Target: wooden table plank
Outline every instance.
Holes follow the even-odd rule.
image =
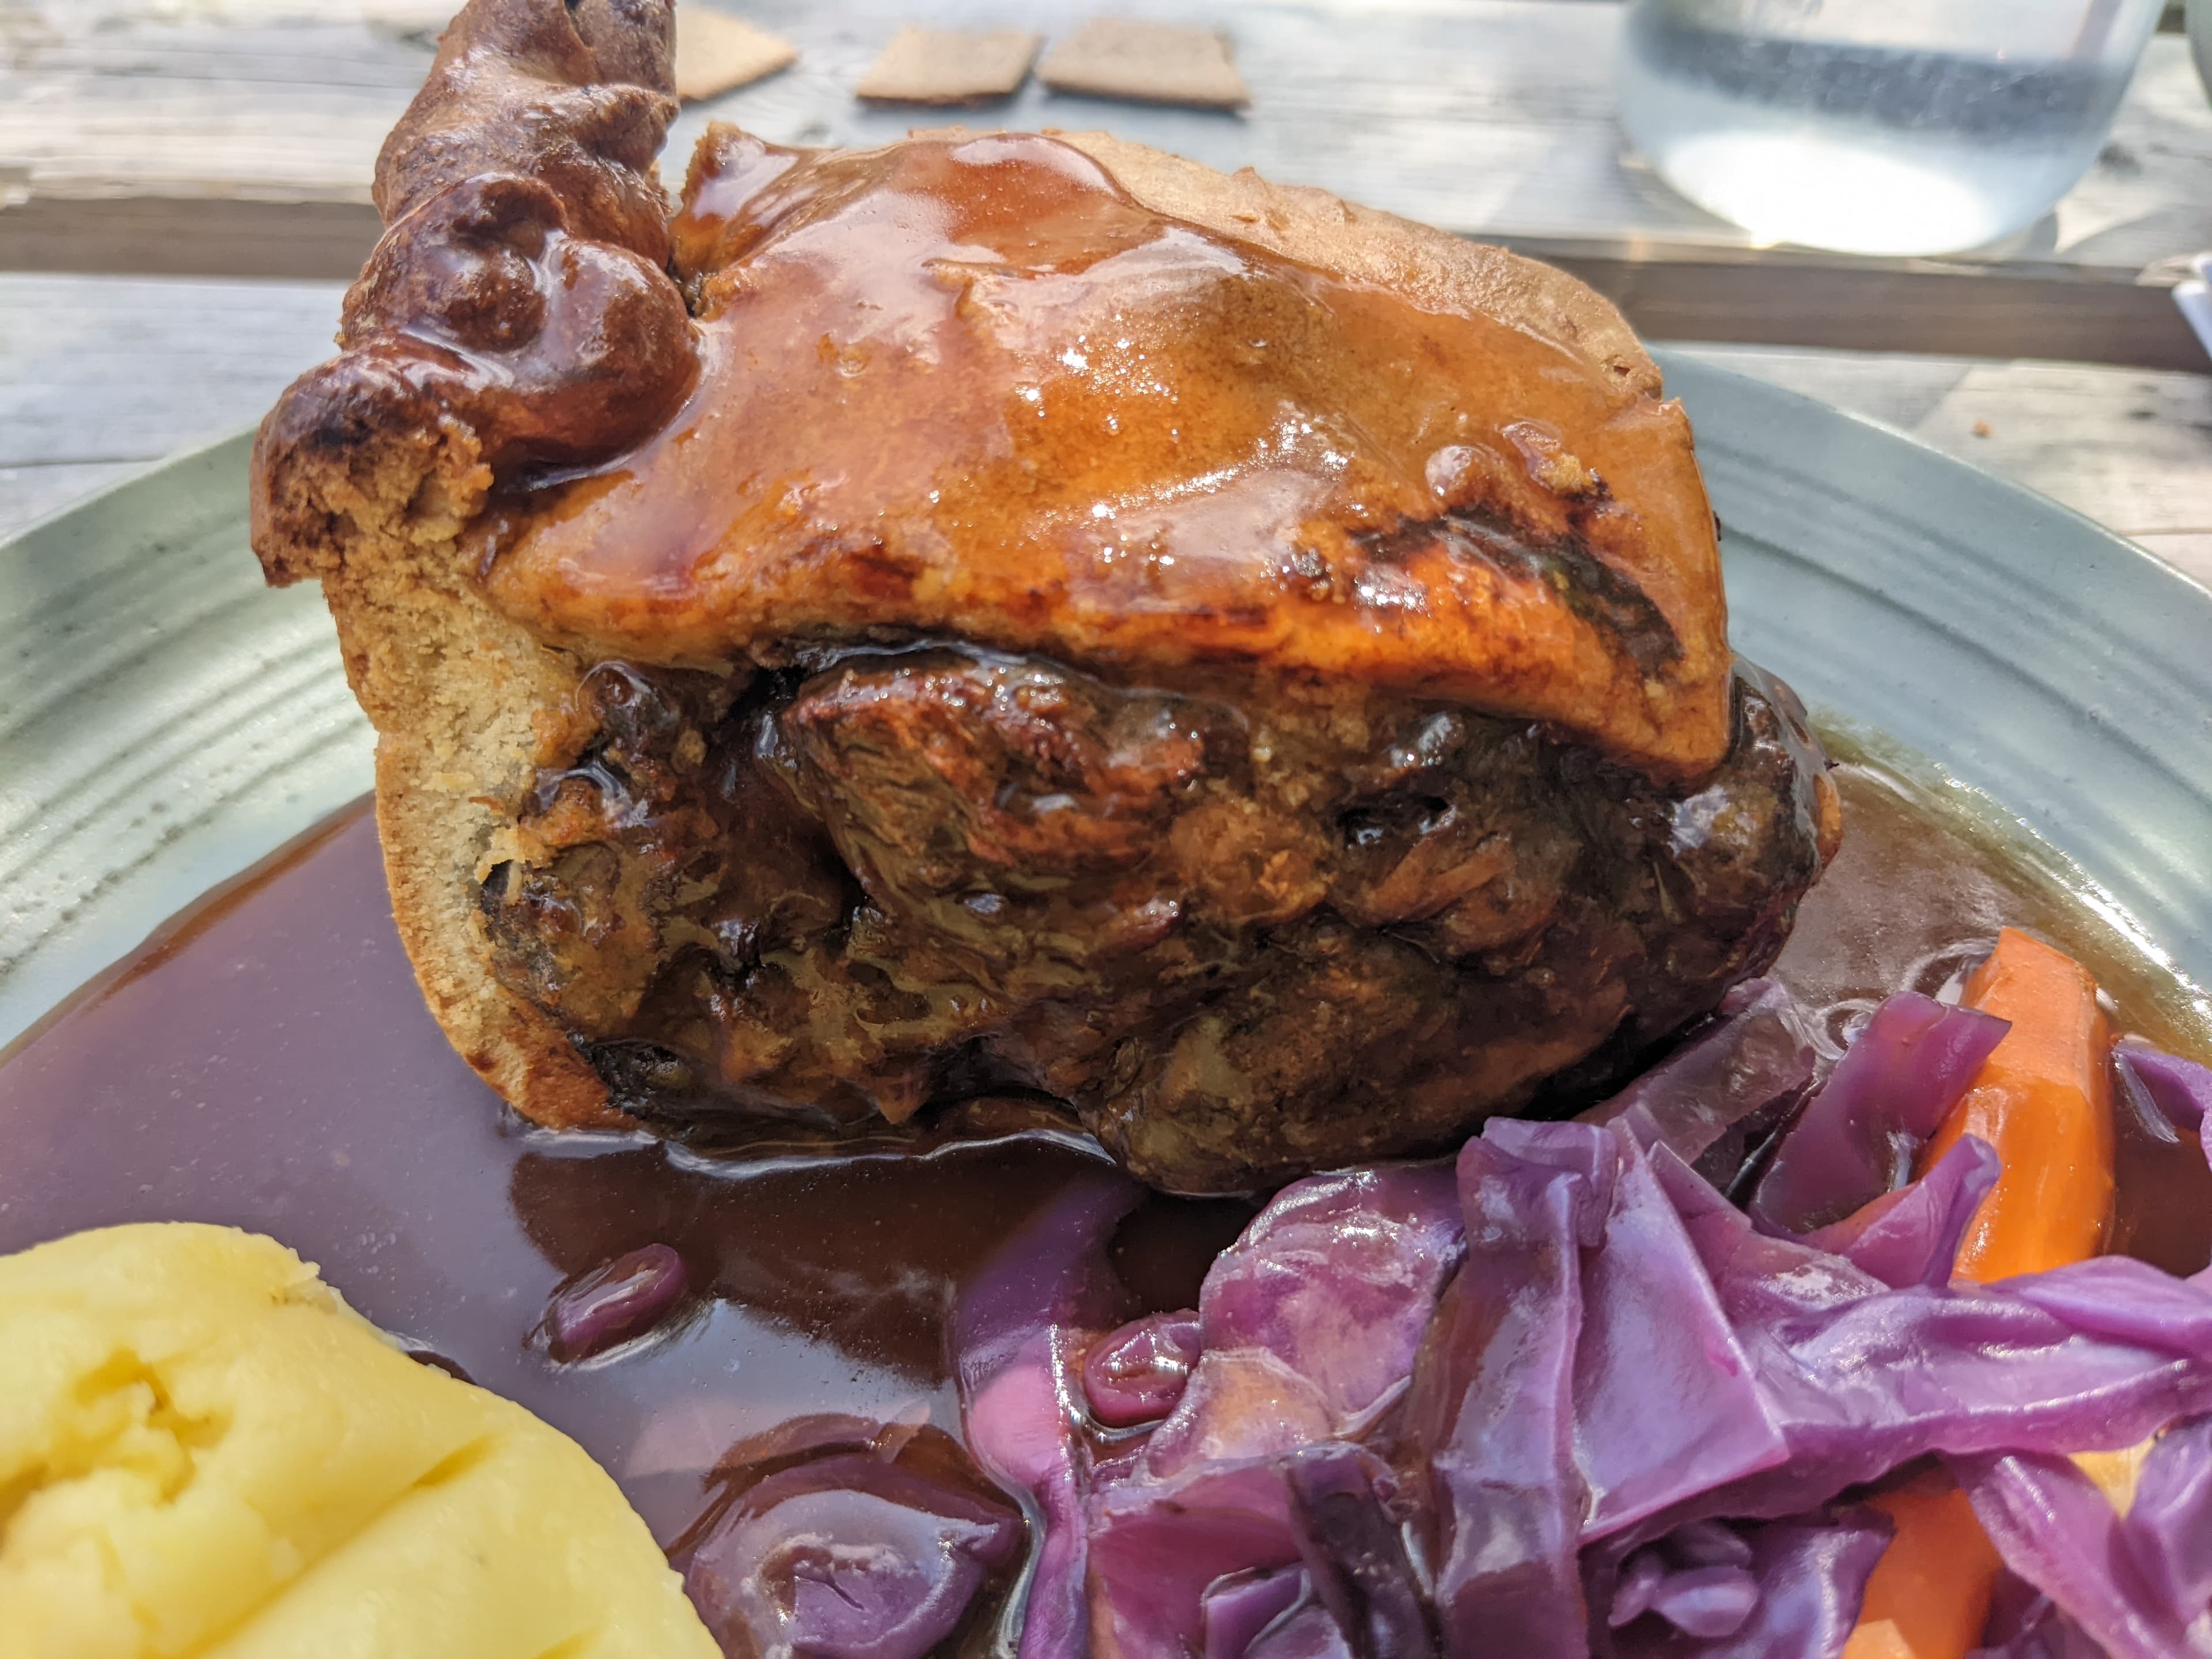
[[[0,275],[0,538],[178,451],[216,440],[257,422],[291,377],[331,354],[342,284]]]
[[[1255,101],[1248,115],[1140,107],[1051,93],[1033,82],[1013,100],[969,117],[979,125],[1102,126],[1230,168],[1243,165],[1559,258],[1620,301],[1641,328],[1659,334],[2011,356],[2021,349],[2173,368],[2208,366],[2159,288],[2136,283],[2147,265],[2212,244],[2212,116],[2179,36],[2154,39],[2102,159],[2052,216],[2014,245],[1975,259],[1911,261],[1753,258],[1744,234],[1687,204],[1621,154],[1611,86],[1620,8],[1535,0],[1127,0],[1118,9],[1229,27]],[[0,208],[0,267],[335,276],[353,270],[376,228],[365,207],[374,151],[429,61],[424,0],[205,0],[188,11],[149,0],[3,0],[8,46],[0,59],[0,175],[13,168],[16,206]],[[933,115],[862,106],[850,89],[912,0],[754,0],[746,15],[796,40],[804,55],[793,70],[684,113],[670,152],[679,156],[709,118],[734,119],[780,141],[877,143]],[[949,27],[1021,21],[1051,33],[1097,9],[1091,0],[939,0],[931,17]],[[1996,289],[1960,277],[1996,270],[2014,285]]]
[[[253,422],[294,375],[328,355],[343,284],[0,275],[0,537],[169,453],[221,437]],[[1887,422],[1975,463],[2039,489],[2167,556],[2212,586],[2212,378],[2054,363],[1705,346],[1683,348],[1718,363]]]
[[[2065,263],[2015,261],[1978,268],[1959,260],[1837,260],[1832,257],[1776,252],[1753,258],[1734,250],[1595,250],[1547,239],[1504,238],[1509,246],[1570,270],[1612,300],[1644,337],[1874,351],[2008,358],[2028,348],[2050,359],[2187,371],[2212,369],[2212,362],[2162,284],[2146,283],[2130,272]]]
[[[61,465],[155,459],[196,439],[210,439],[258,419],[277,390],[304,368],[331,355],[341,285],[56,276],[0,276],[0,465]]]
[[[262,201],[233,197],[138,196],[76,198],[41,196],[0,211],[0,270],[264,278],[346,278],[359,270],[380,232],[380,220],[368,203]]]

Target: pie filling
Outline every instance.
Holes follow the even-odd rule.
[[[657,1129],[713,1140],[907,1124],[934,1103],[1018,1089],[1060,1103],[1139,1175],[1179,1191],[1243,1191],[1310,1168],[1434,1148],[1492,1114],[1586,1095],[1774,957],[1821,861],[1821,819],[1834,800],[1793,698],[1751,667],[1737,670],[1729,757],[1698,788],[1671,792],[1535,725],[1358,689],[1226,677],[1170,690],[1115,685],[1050,660],[957,646],[861,650],[750,676],[601,662],[581,682],[566,754],[541,770],[480,890],[497,976],[568,1030],[623,1109]]]

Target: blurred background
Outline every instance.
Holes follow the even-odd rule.
[[[2180,8],[2159,0],[680,0],[684,106],[663,168],[670,180],[708,120],[732,120],[781,143],[872,144],[921,125],[1104,128],[1227,168],[1249,166],[1560,263],[1612,296],[1645,336],[1880,419],[2050,494],[2212,582],[2212,364],[2187,313],[2212,317],[2194,262],[2212,248],[2212,112]],[[254,421],[290,376],[327,354],[340,295],[379,231],[368,188],[377,146],[423,76],[451,6],[438,0],[0,0],[0,537],[158,459]]]

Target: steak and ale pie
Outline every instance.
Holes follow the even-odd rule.
[[[299,380],[264,424],[254,459],[254,544],[272,582],[320,579],[378,744],[378,809],[396,915],[428,1000],[457,1049],[526,1116],[553,1127],[632,1124],[709,1140],[906,1124],[943,1102],[1013,1091],[1060,1104],[1145,1181],[1183,1192],[1253,1189],[1313,1169],[1453,1145],[1485,1118],[1582,1101],[1773,958],[1837,839],[1835,794],[1790,693],[1729,653],[1716,533],[1685,417],[1617,313],[1565,274],[1399,219],[1096,135],[929,134],[872,151],[795,150],[714,127],[672,204],[653,173],[672,102],[665,0],[475,0],[378,162],[384,239],[344,306],[341,356]]]

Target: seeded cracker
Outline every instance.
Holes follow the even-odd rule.
[[[1097,18],[1055,46],[1039,70],[1040,77],[1054,90],[1139,101],[1225,109],[1241,108],[1251,100],[1235,65],[1228,37],[1218,31],[1188,28],[1115,18]]]
[[[961,32],[908,27],[901,29],[878,56],[855,91],[860,97],[871,100],[945,106],[976,103],[1010,97],[1023,85],[1042,44],[1042,36],[1018,30]]]
[[[710,99],[766,77],[796,60],[798,51],[786,40],[730,15],[693,3],[685,3],[678,9],[673,59],[674,79],[678,96],[686,102]]]

